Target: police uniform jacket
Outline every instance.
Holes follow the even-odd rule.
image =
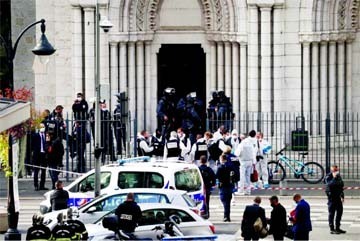
[[[115,213],[118,217],[119,223],[119,228],[125,232],[129,232],[130,233],[134,232],[135,229],[141,217],[142,216],[140,207],[138,206],[136,202],[132,201],[125,201],[117,207]]]

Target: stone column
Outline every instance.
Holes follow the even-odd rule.
[[[217,71],[216,60],[217,56],[216,51],[216,42],[211,41],[210,44],[211,64],[210,69],[211,67],[210,74],[210,89],[211,91],[215,91],[216,89],[216,77]]]
[[[258,90],[259,86],[259,77],[258,70],[259,72],[258,40],[258,10],[256,6],[251,5],[249,8],[249,18],[248,23],[249,21],[248,48],[248,65],[249,63],[248,69],[249,73],[248,74],[248,85],[247,83],[248,91],[248,111],[257,112],[259,111],[259,94]]]
[[[271,23],[271,7],[260,7],[261,13],[261,98],[261,111],[267,113],[271,112],[271,65],[270,61],[271,55],[271,45],[270,47],[271,41],[270,37]]]
[[[320,126],[319,117],[319,99],[320,95],[319,84],[319,45],[316,41],[311,44],[312,52],[312,64],[311,68],[312,72],[311,79],[311,97],[312,95],[311,104],[311,115],[313,126],[312,124],[313,135],[315,135],[319,133],[319,124]]]
[[[248,105],[247,100],[248,102],[248,96],[247,73],[247,49],[247,45],[244,43],[240,43],[240,112],[244,112],[243,113],[248,111]]]
[[[118,43],[116,42],[111,42],[110,45],[110,76],[111,82],[110,86],[111,100],[111,106],[109,106],[112,114],[117,104],[117,98],[115,94],[119,93],[119,77],[118,73],[119,69],[118,58],[119,60],[118,51]]]
[[[336,86],[337,94],[337,107],[336,105],[337,116],[340,124],[338,130],[341,134],[343,131],[343,125],[342,121],[346,118],[344,118],[345,110],[345,62],[345,45],[344,41],[340,41],[336,44],[338,44],[337,61],[337,66],[338,70],[337,75],[337,82]]]
[[[239,52],[239,45],[237,42],[233,42],[232,45],[232,97],[233,111],[235,114],[235,118],[239,120],[240,106],[240,88],[239,69],[239,57],[240,59]]]
[[[212,69],[211,62],[212,55],[211,53],[211,49],[209,45],[204,45],[203,47],[205,55],[206,63],[206,77],[205,75],[206,81],[206,90],[205,97],[206,95],[205,103],[211,99],[211,73]]]
[[[72,11],[73,15],[72,22],[73,31],[72,34],[72,80],[74,84],[74,92],[72,96],[76,96],[76,93],[80,92],[82,93],[84,89],[83,86],[82,70],[83,66],[82,59],[82,16],[81,7],[79,6],[72,6]],[[84,96],[87,98],[90,96]]]
[[[224,90],[224,49],[223,44],[222,42],[218,42],[217,45],[217,90]]]
[[[303,107],[303,111],[306,117],[310,110],[310,98],[311,94],[310,83],[310,44],[309,42],[305,42],[301,45],[303,45],[303,103],[302,101]]]
[[[231,87],[232,89],[231,82],[231,44],[230,42],[226,42],[224,43],[225,55],[225,92],[226,96],[231,98]]]
[[[274,41],[273,46],[273,70],[274,84],[273,82],[274,90],[274,112],[282,112],[282,91],[284,80],[284,62],[283,64],[284,58],[284,47],[283,24],[284,19],[283,16],[283,10],[282,6],[274,6],[273,15],[273,37]]]
[[[128,96],[129,100],[128,104],[131,117],[131,122],[136,116],[136,82],[135,75],[136,77],[135,68],[136,63],[135,60],[135,43],[133,42],[129,42],[128,45],[128,89],[129,93]],[[134,135],[132,131],[130,135]],[[133,124],[132,122],[132,126],[133,128]]]
[[[158,127],[157,124],[157,116],[156,112],[158,100],[158,85],[157,87],[158,79],[158,69],[157,54],[161,46],[162,45],[156,45],[152,44],[151,59],[151,100],[150,107],[151,105],[150,115],[152,119],[152,126]]]
[[[328,43],[324,41],[320,43],[320,87],[319,85],[320,91],[320,113],[322,114],[323,118],[324,116],[328,110],[327,107],[327,63],[327,45]]]
[[[346,88],[345,86],[346,92],[346,111],[347,113],[351,113],[352,109],[352,67],[352,43],[351,41],[347,41],[346,44]]]
[[[119,72],[119,79],[120,77],[119,84],[119,91],[122,92],[126,91],[128,95],[129,94],[127,86],[127,46],[126,42],[120,42],[120,56],[119,61],[120,59],[119,67],[120,65]]]
[[[136,54],[137,54],[136,61],[136,65],[137,73],[136,78],[137,76],[136,94],[137,102],[136,100],[137,106],[137,115],[138,121],[137,119],[138,127],[138,131],[140,131],[145,128],[143,127],[145,126],[144,121],[144,104],[145,100],[144,71],[144,42],[140,41],[139,40],[136,44],[137,49]]]
[[[94,27],[95,9],[93,8],[84,8],[84,27],[85,49],[85,95],[87,99],[95,97],[95,51],[95,25]]]
[[[336,42],[332,40],[329,44],[329,84],[328,88],[329,94],[329,98],[328,96],[329,101],[328,106],[329,104],[329,110],[332,117],[333,117],[336,110],[337,101],[336,98]]]
[[[150,112],[149,102],[150,104],[151,102],[151,43],[149,42],[145,42],[145,107],[146,105],[145,112],[145,128],[150,131],[151,129],[155,127],[155,122],[152,126],[151,119],[151,115],[155,114]]]

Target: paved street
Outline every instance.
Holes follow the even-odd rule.
[[[359,234],[360,222],[360,199],[351,198],[347,199],[344,207],[343,224],[342,228],[348,231],[345,235],[331,235],[329,232],[327,222],[327,214],[326,199],[318,197],[306,197],[305,199],[311,204],[311,216],[314,230],[310,236],[312,240],[357,240]],[[210,220],[215,224],[217,234],[228,234],[226,235],[220,235],[222,240],[232,240],[240,238],[237,232],[240,227],[243,212],[245,205],[252,203],[253,196],[235,196],[235,204],[232,208],[231,214],[232,222],[230,223],[222,223],[222,216],[223,209],[218,197],[219,196],[213,196],[211,200],[211,216]],[[21,208],[19,224],[19,230],[23,233],[25,233],[27,228],[31,225],[31,217],[39,208],[40,198],[21,198]],[[280,200],[289,212],[295,206],[292,201],[290,196],[280,197]],[[264,196],[262,205],[266,210],[266,216],[270,215],[271,208],[267,199],[267,196]],[[3,208],[7,200],[1,198],[0,203]]]

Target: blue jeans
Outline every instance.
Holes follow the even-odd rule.
[[[232,195],[233,186],[232,185],[229,187],[224,187],[220,188],[220,199],[223,205],[224,209],[224,218],[230,219],[230,210]]]

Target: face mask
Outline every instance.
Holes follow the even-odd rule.
[[[41,133],[45,132],[45,128],[40,128],[40,132],[43,132]]]
[[[333,173],[335,174],[333,175],[338,175],[339,173],[339,171],[337,171]]]
[[[82,100],[81,97],[77,97],[76,99],[77,101],[81,101]]]

